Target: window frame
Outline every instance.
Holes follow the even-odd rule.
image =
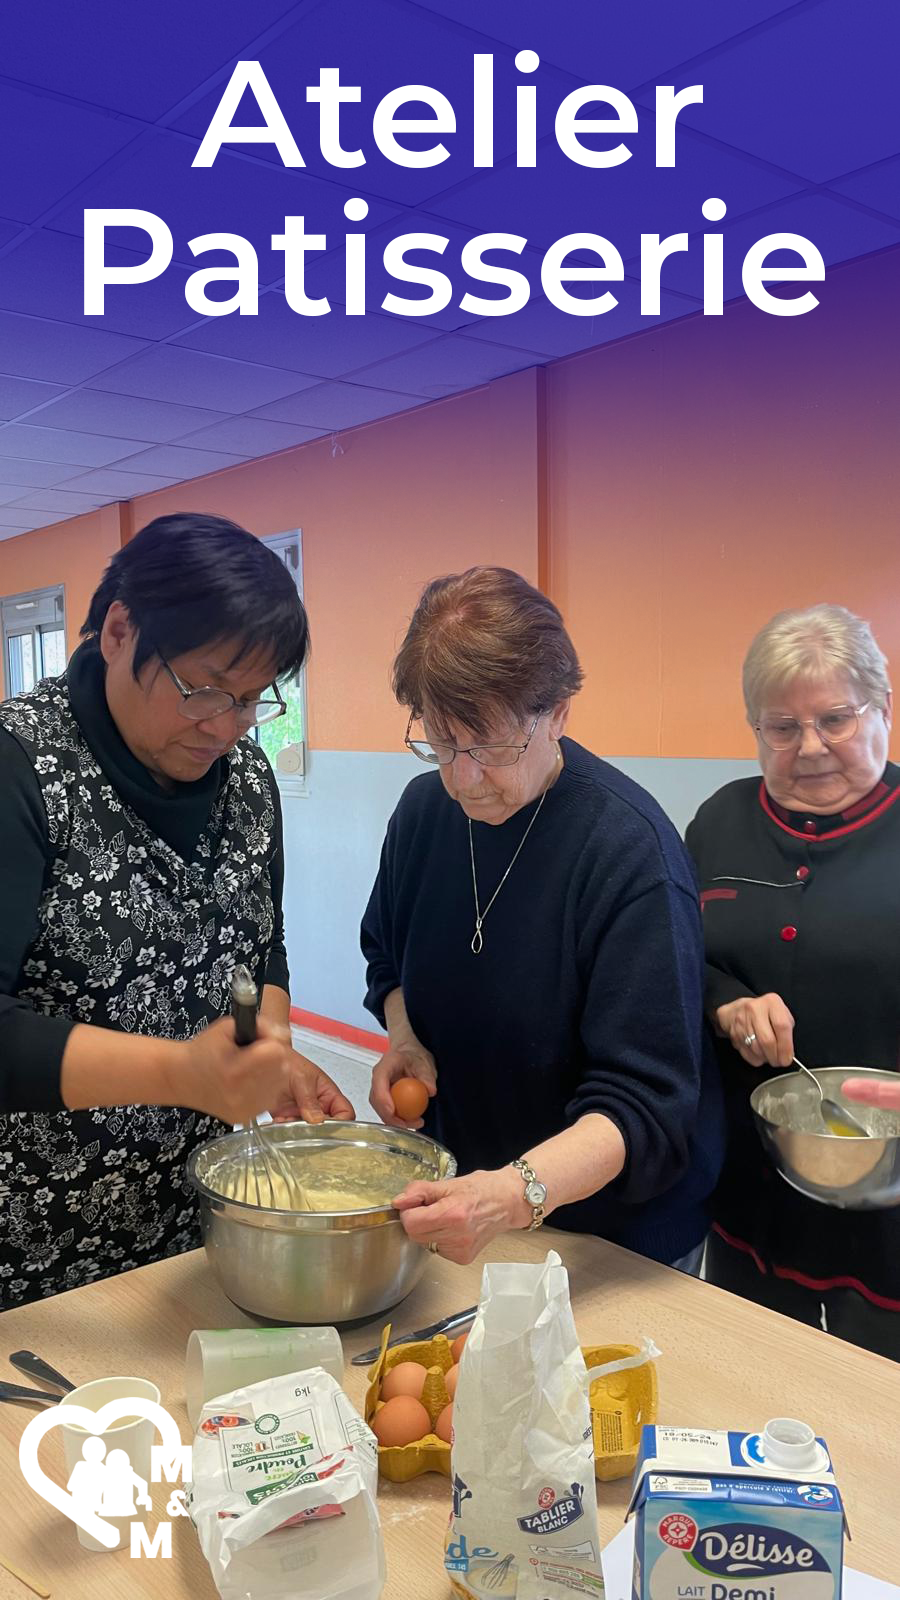
[[[305,797],[309,796],[308,696],[308,684],[307,669],[305,664],[297,678],[301,696],[304,737],[300,742],[302,758],[302,774],[281,773],[273,762],[272,767],[280,793],[284,797]],[[262,537],[261,542],[278,554],[293,577],[299,596],[303,601],[303,550],[302,529],[298,527],[281,533]],[[295,551],[296,559],[284,561],[284,552]],[[253,731],[259,746],[263,750],[258,728]]]
[[[64,584],[52,584],[40,588],[0,598],[0,633],[2,637],[3,667],[2,676],[3,698],[13,698],[10,672],[9,643],[14,638],[31,637],[35,661],[41,664],[35,676],[35,684],[47,675],[43,663],[42,635],[47,632],[62,632],[64,651],[67,659],[65,590]],[[30,612],[27,618],[16,613]]]

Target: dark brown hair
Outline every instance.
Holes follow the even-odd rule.
[[[559,611],[551,600],[517,573],[506,568],[483,566],[433,580],[424,589],[393,667],[392,685],[397,700],[419,718],[427,707],[444,733],[449,722],[456,722],[484,739],[500,715],[520,724],[537,714],[547,712],[580,689],[584,675]]]

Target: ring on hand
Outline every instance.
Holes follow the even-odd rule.
[[[439,1254],[439,1247],[437,1243],[433,1241],[430,1241],[427,1246],[428,1251],[433,1254]]]
[[[745,1048],[749,1048],[756,1043],[756,1033],[752,1033],[745,1036],[743,1043]]]

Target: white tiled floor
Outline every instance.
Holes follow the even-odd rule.
[[[296,1049],[320,1066],[331,1076],[354,1106],[359,1121],[379,1121],[369,1105],[369,1090],[372,1067],[378,1058],[377,1054],[295,1026],[292,1030]]]

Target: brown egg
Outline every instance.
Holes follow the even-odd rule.
[[[458,1364],[454,1364],[445,1375],[445,1385],[449,1396],[452,1401],[455,1397],[459,1371]]]
[[[452,1443],[452,1430],[453,1404],[449,1403],[441,1412],[437,1418],[433,1430],[437,1437],[448,1444]]]
[[[403,1361],[391,1368],[384,1377],[381,1388],[382,1400],[387,1401],[401,1395],[407,1395],[419,1400],[421,1396],[426,1376],[426,1368],[419,1363],[411,1361]]]
[[[451,1345],[451,1353],[454,1363],[459,1363],[464,1346],[468,1337],[468,1331],[455,1338]]]
[[[391,1086],[391,1096],[397,1116],[406,1121],[414,1121],[422,1116],[428,1104],[429,1097],[427,1089],[421,1081],[410,1077],[397,1079]]]
[[[398,1395],[384,1404],[374,1417],[371,1426],[380,1445],[384,1447],[404,1446],[422,1438],[431,1431],[428,1413],[420,1401],[409,1395]]]

